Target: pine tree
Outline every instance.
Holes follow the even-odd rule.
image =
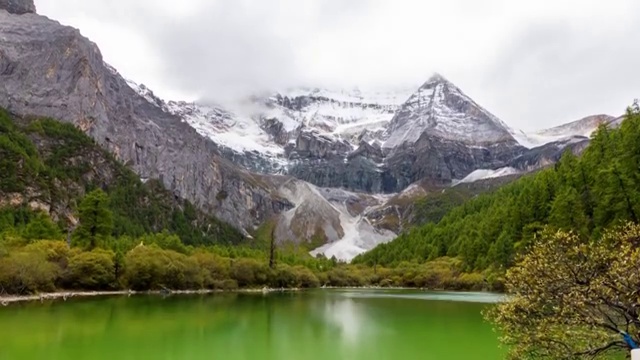
[[[43,213],[39,213],[31,219],[29,223],[26,227],[23,235],[26,239],[31,240],[56,240],[62,238],[62,234],[59,228],[53,223],[51,219],[47,214]]]
[[[585,214],[580,197],[575,188],[571,187],[565,187],[554,200],[552,204],[549,219],[550,224],[566,231],[574,230],[579,234],[584,235],[588,233],[588,219]]]
[[[113,231],[113,217],[112,213],[109,209],[109,200],[107,194],[101,190],[97,189],[85,195],[79,206],[79,217],[80,223],[74,234],[75,241],[80,245],[88,249],[93,249],[106,241]]]

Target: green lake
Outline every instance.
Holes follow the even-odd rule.
[[[482,309],[498,300],[500,296],[490,294],[379,290],[314,290],[294,293],[248,294],[220,294],[201,296],[153,296],[111,297],[17,304],[0,308],[0,359],[23,359],[162,360],[185,359],[255,360],[342,359],[356,360],[397,359],[445,360],[450,359],[481,360],[502,359],[504,351],[499,348],[496,335],[481,316]]]

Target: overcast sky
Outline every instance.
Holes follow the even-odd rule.
[[[147,85],[164,98],[189,100],[198,98],[225,99],[256,90],[302,85],[370,88],[419,86],[434,72],[441,73],[484,107],[512,126],[528,130],[543,128],[599,113],[619,115],[640,93],[640,0],[630,0],[272,0],[35,0],[39,13],[75,27],[99,45],[106,60],[128,78]]]

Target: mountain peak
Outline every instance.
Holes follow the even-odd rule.
[[[8,11],[9,13],[21,15],[27,13],[36,13],[36,8],[33,0],[0,0],[0,9]]]
[[[433,85],[446,83],[449,84],[450,82],[442,75],[436,72],[432,74],[429,78],[421,87],[422,88],[429,88],[433,86]]]
[[[387,139],[383,147],[388,148],[395,148],[405,143],[413,144],[425,133],[432,137],[474,146],[490,146],[503,143],[515,144],[516,142],[510,133],[509,127],[466,95],[456,86],[436,72],[403,104],[401,108],[394,116],[386,132]]]

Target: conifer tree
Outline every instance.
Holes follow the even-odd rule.
[[[93,249],[106,241],[111,234],[113,229],[113,217],[112,213],[109,209],[109,199],[106,193],[99,188],[85,195],[79,206],[79,217],[80,223],[74,234],[74,238],[78,244],[88,249]]]

